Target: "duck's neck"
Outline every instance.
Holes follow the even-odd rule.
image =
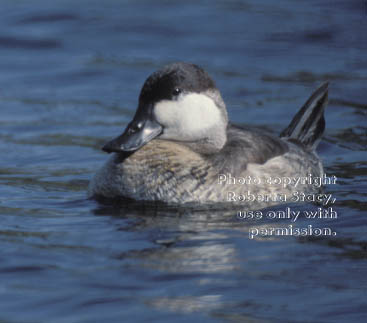
[[[193,142],[183,142],[181,143],[198,153],[203,154],[211,154],[219,152],[224,146],[227,140],[227,131],[226,127],[215,127],[209,132],[207,137],[203,139]]]

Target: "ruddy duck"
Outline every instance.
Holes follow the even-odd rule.
[[[278,137],[261,130],[248,127],[239,127],[229,123],[225,104],[218,89],[208,73],[197,65],[181,62],[168,65],[149,76],[142,88],[136,113],[122,135],[108,142],[103,148],[106,153],[114,153],[104,166],[98,171],[90,182],[88,193],[90,197],[101,197],[112,198],[121,197],[145,201],[157,201],[182,204],[187,203],[239,202],[253,208],[263,207],[284,202],[291,202],[292,195],[296,192],[306,194],[318,194],[320,187],[309,181],[301,181],[297,187],[286,183],[302,178],[323,178],[323,168],[315,150],[325,128],[324,113],[328,95],[328,83],[324,84],[317,89],[295,116],[288,127]]]

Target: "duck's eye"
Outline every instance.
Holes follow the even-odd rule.
[[[181,93],[181,89],[179,88],[175,88],[172,93],[174,95],[172,96],[177,96]]]

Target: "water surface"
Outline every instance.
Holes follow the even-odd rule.
[[[112,322],[135,321],[184,322],[191,320],[206,322],[363,322],[366,316],[367,261],[366,218],[366,129],[367,33],[366,7],[362,1],[277,1],[128,1],[62,0],[50,2],[44,0],[22,1],[3,0],[0,5],[2,16],[0,23],[0,197],[0,322]],[[230,118],[239,124],[252,124],[279,133],[315,88],[323,81],[330,80],[330,101],[326,112],[327,130],[318,150],[328,174],[337,176],[339,182],[326,188],[336,199],[337,219],[308,220],[301,217],[295,225],[302,227],[309,225],[332,228],[337,236],[323,237],[273,237],[249,239],[248,234],[250,228],[291,224],[288,220],[245,221],[237,219],[235,212],[230,210],[177,208],[135,204],[109,205],[86,199],[87,182],[108,157],[99,149],[103,143],[121,132],[134,114],[141,85],[149,74],[167,63],[181,60],[190,61],[205,67],[216,81],[227,104]],[[316,208],[311,203],[296,206],[301,211]],[[283,210],[288,206],[280,206],[274,210]]]

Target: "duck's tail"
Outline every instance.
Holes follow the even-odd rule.
[[[288,127],[281,132],[280,137],[286,138],[297,141],[312,149],[316,148],[321,138],[325,128],[324,110],[328,100],[328,82],[321,85],[311,96],[295,116]]]

